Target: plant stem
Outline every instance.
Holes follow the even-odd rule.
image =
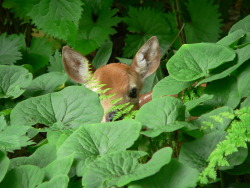
[[[183,31],[183,30],[182,26],[183,28],[185,24],[184,24],[182,19],[180,5],[179,0],[175,0],[176,12],[177,21],[178,27],[179,32],[180,30],[180,35],[179,35],[181,40],[181,44],[185,44],[186,43],[186,39],[185,35]]]

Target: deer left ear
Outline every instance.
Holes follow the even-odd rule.
[[[156,71],[160,64],[160,59],[161,59],[159,43],[157,37],[153,36],[142,46],[136,54],[131,65],[132,68],[144,79]]]

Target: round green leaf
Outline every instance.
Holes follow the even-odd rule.
[[[144,164],[140,164],[138,161],[141,157],[145,156],[147,153],[140,151],[125,151],[112,153],[104,156],[96,160],[90,164],[87,168],[82,180],[84,187],[110,187],[114,186],[121,187],[127,184],[132,181],[138,180],[149,176],[154,174],[159,171],[161,167],[169,163],[171,159],[172,152],[172,148],[163,148],[158,151],[153,155],[151,160]]]
[[[189,167],[184,163],[180,163],[177,159],[173,159],[170,163],[164,166],[159,172],[154,175],[136,182],[132,182],[129,186],[129,188],[183,188],[196,187],[196,184],[199,173],[196,169]]]
[[[8,97],[16,98],[20,96],[25,90],[26,87],[31,83],[32,79],[32,74],[28,72],[28,70],[22,67],[18,66],[14,66],[0,65],[0,98],[10,98]]]
[[[213,69],[226,62],[231,61],[235,58],[236,55],[233,49],[216,44],[208,43],[198,43],[196,44],[184,44],[170,60],[167,64],[168,71],[173,78],[180,81],[189,81],[196,80],[204,76],[207,77],[209,76],[209,70]]]
[[[144,105],[142,107],[138,112],[136,116],[136,120],[141,121],[142,125],[154,130],[167,130],[169,126],[177,121],[183,121],[185,118],[185,108],[183,104],[179,99],[172,97],[167,96],[165,97],[155,99]],[[180,128],[183,127],[182,125]]]
[[[173,77],[170,76],[168,76],[166,77],[157,83],[153,90],[153,98],[154,98],[166,95],[173,95],[177,94],[183,90],[191,86],[194,82],[195,81],[187,82],[175,80]]]
[[[11,124],[16,125],[33,125],[39,123],[46,125],[52,125],[57,122],[62,122],[64,125],[69,126],[74,122],[89,123],[93,123],[100,122],[102,118],[103,114],[103,110],[98,98],[97,94],[82,86],[71,86],[66,88],[59,92],[47,94],[42,96],[31,98],[21,102],[16,105],[10,114]]]
[[[68,78],[65,74],[58,72],[50,72],[52,73],[47,73],[40,76],[34,79],[26,90],[23,95],[26,97],[35,96],[46,94],[52,92],[56,89],[61,86],[66,82]]]
[[[82,163],[78,167],[78,174],[81,174],[82,169],[82,165],[85,165],[96,158],[96,157],[105,155],[107,153],[118,151],[122,151],[132,146],[139,136],[140,135],[141,125],[140,123],[134,120],[125,120],[121,121],[102,123],[91,125],[83,125],[72,134],[69,137],[62,145],[58,151],[58,156],[63,157],[71,154],[75,152],[75,160]]]

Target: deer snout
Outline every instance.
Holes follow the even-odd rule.
[[[116,113],[117,115],[118,110],[114,110],[116,111],[113,111],[107,114],[106,117],[106,122],[110,122],[114,120]],[[122,120],[124,116],[123,114],[122,116],[120,116],[116,119],[115,120],[115,121]]]

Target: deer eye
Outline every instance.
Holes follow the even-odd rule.
[[[129,97],[132,98],[136,98],[137,96],[137,88],[132,88],[129,94]]]

